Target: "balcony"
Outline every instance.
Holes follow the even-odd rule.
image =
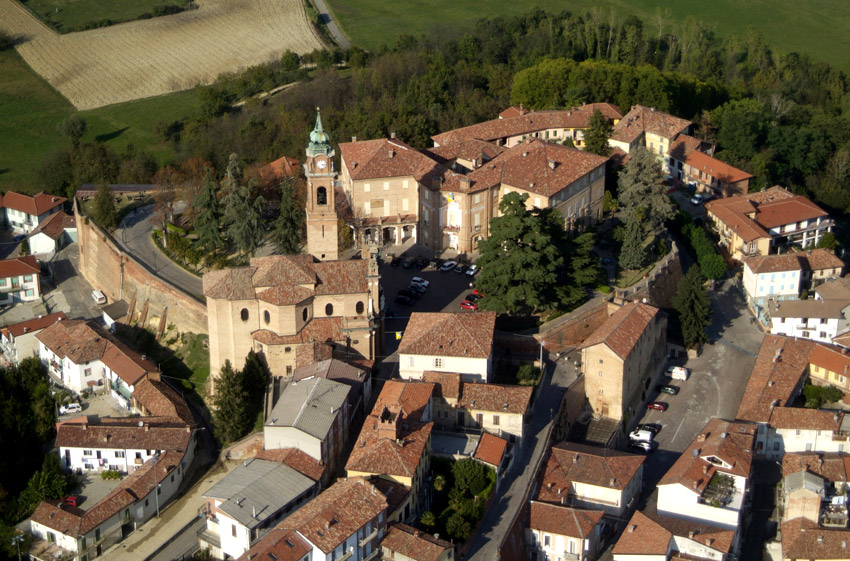
[[[203,528],[197,532],[198,540],[207,544],[208,544],[214,548],[221,549],[221,541],[219,536],[215,533],[211,531],[207,528]]]
[[[460,226],[455,226],[447,225],[442,227],[442,231],[445,233],[458,233],[460,230]]]
[[[369,534],[361,539],[358,543],[360,547],[362,547],[376,537],[378,533],[378,527],[376,526],[374,530]]]
[[[6,283],[0,286],[0,293],[4,293],[15,292],[22,290],[20,283],[16,283],[10,284]]]

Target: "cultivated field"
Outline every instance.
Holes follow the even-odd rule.
[[[323,46],[306,18],[303,0],[199,0],[199,9],[170,16],[132,22],[83,32],[60,35],[51,31],[14,0],[0,0],[0,29],[12,34],[25,36],[26,40],[16,47],[26,62],[79,109],[89,109],[190,88],[198,84],[210,83],[221,73],[230,72],[278,58],[287,48],[302,54]]]

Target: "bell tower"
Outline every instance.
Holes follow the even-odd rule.
[[[317,108],[316,124],[310,135],[310,141],[306,150],[307,157],[304,168],[308,186],[306,213],[307,241],[307,252],[320,261],[339,260],[337,231],[338,227],[338,218],[335,207],[335,194],[334,187],[337,176],[333,159],[335,152],[331,146],[329,136],[324,130],[319,109]]]

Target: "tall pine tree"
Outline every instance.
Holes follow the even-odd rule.
[[[608,142],[612,129],[611,125],[597,108],[593,113],[589,122],[589,127],[584,134],[585,146],[586,151],[603,156],[607,156],[610,152],[610,148]]]
[[[107,184],[102,183],[98,186],[94,202],[94,208],[93,217],[98,225],[107,230],[111,230],[117,226],[117,212],[114,200]]]
[[[619,264],[622,269],[631,270],[641,269],[646,262],[647,258],[647,253],[644,244],[644,235],[643,228],[639,219],[636,214],[627,215],[624,237],[619,256]]]
[[[621,208],[629,214],[640,214],[647,220],[652,228],[657,228],[665,221],[673,217],[675,212],[669,197],[659,161],[651,152],[641,147],[631,153],[630,160],[619,174],[618,183],[618,200]]]
[[[695,265],[690,268],[679,284],[677,293],[673,300],[673,307],[677,311],[681,326],[684,343],[686,348],[690,348],[704,344],[708,341],[707,327],[712,323],[712,312],[709,299],[705,289],[705,279],[699,267]]]
[[[262,226],[261,222],[264,200],[261,196],[252,197],[251,188],[242,183],[242,170],[236,154],[231,153],[225,179],[222,184],[222,188],[225,193],[223,221],[227,236],[234,245],[237,250],[248,256],[253,256],[261,241],[262,235]]]
[[[216,435],[223,445],[237,440],[246,434],[251,429],[252,421],[249,415],[248,406],[250,396],[243,377],[239,371],[234,370],[228,359],[222,367],[215,383],[214,413],[213,417]]]
[[[272,242],[279,253],[294,254],[300,251],[303,241],[303,227],[305,215],[303,209],[298,208],[292,188],[292,178],[287,178],[281,185],[280,213],[274,223],[274,229],[272,235]]]
[[[208,169],[206,175],[203,186],[195,199],[197,214],[193,222],[197,238],[196,246],[209,255],[213,254],[224,246],[224,241],[220,233],[221,217],[221,209],[217,197],[216,186],[212,176],[212,171]]]

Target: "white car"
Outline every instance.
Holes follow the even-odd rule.
[[[469,267],[465,273],[466,275],[471,277],[475,275],[478,271],[478,266],[474,264]]]
[[[441,271],[446,272],[453,270],[457,265],[457,262],[453,261],[446,261],[440,268]]]
[[[93,300],[98,304],[105,304],[107,301],[106,297],[101,290],[93,290],[91,294]]]
[[[426,280],[420,277],[413,277],[410,282],[413,284],[419,285],[423,288],[427,289],[430,285],[429,281]]]
[[[651,443],[654,435],[650,431],[646,430],[641,430],[637,429],[629,434],[629,437],[632,442],[644,442]]]
[[[653,448],[651,443],[642,441],[632,441],[629,445],[630,448],[640,450],[646,453],[652,452]]]
[[[702,194],[697,194],[691,198],[690,203],[695,206],[698,206],[709,199],[708,198],[707,196]]]
[[[685,381],[690,377],[691,370],[687,368],[678,366],[669,366],[667,369],[667,374],[675,380],[680,380]]]
[[[78,403],[70,403],[70,404],[59,406],[59,415],[66,415],[72,413],[78,413],[82,411],[81,405]]]

